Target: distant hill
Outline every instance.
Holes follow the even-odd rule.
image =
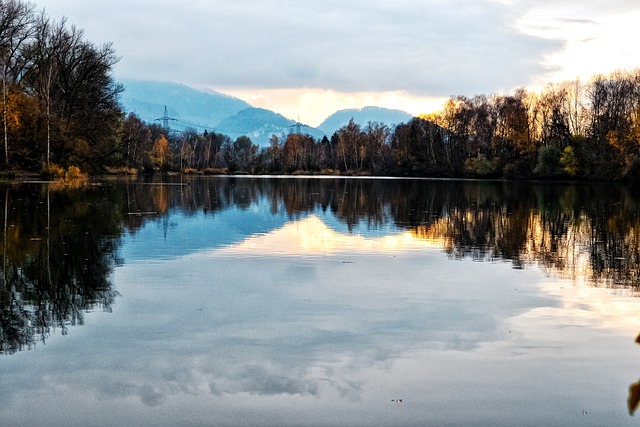
[[[162,123],[156,120],[162,117],[166,105],[168,116],[177,120],[169,120],[169,128],[176,130],[194,128],[201,133],[205,130],[225,134],[234,139],[243,135],[249,136],[253,142],[263,147],[268,145],[272,133],[285,138],[290,132],[298,131],[296,122],[270,110],[252,107],[249,103],[237,98],[211,90],[199,90],[180,84],[164,82],[133,80],[120,80],[125,89],[120,98],[122,106],[126,112],[132,112],[148,123]],[[389,126],[407,122],[413,117],[404,111],[387,109],[378,107],[367,107],[360,109],[351,109],[338,111],[330,116],[317,128],[301,125],[299,131],[303,134],[308,134],[318,140],[324,136],[331,137],[335,131],[348,123],[351,118],[363,128],[369,121],[383,123]]]
[[[378,122],[390,126],[407,122],[414,117],[408,113],[400,110],[395,110],[370,106],[359,109],[349,109],[341,110],[333,114],[323,121],[317,128],[330,135],[348,123],[353,118],[354,122],[358,124],[362,127],[366,126],[368,122]]]
[[[215,131],[226,135],[234,139],[243,135],[250,137],[253,143],[257,144],[263,147],[268,146],[271,135],[275,134],[284,139],[288,134],[296,130],[296,122],[270,110],[259,108],[251,107],[245,109],[230,117],[222,121],[216,126]],[[301,133],[310,135],[317,139],[321,139],[325,134],[320,130],[303,125],[300,128]]]
[[[220,122],[244,109],[251,107],[247,102],[218,92],[197,90],[184,85],[174,83],[132,80],[120,80],[125,89],[121,96],[121,104],[126,112],[133,112],[146,122],[151,123],[163,116],[165,105],[168,110],[168,116],[178,120],[169,122],[171,128],[182,130],[188,127],[195,128],[200,131],[213,129]]]

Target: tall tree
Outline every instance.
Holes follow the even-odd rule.
[[[384,157],[385,153],[384,146],[389,143],[390,133],[389,127],[378,122],[370,122],[365,126],[364,130],[366,149],[366,167],[373,173],[378,173],[383,171],[386,163]]]
[[[151,157],[155,164],[156,164],[160,171],[164,171],[166,169],[171,158],[171,150],[168,139],[164,135],[160,135],[155,141],[152,150]]]
[[[20,60],[22,48],[34,34],[34,6],[29,3],[25,3],[18,0],[7,0],[0,2],[0,59],[2,67],[2,101],[5,165],[9,166],[8,133],[8,108],[7,97],[9,87],[19,81],[25,66],[25,62]]]
[[[348,124],[339,129],[336,133],[338,146],[337,147],[338,153],[345,170],[349,170],[353,169],[358,170],[362,169],[366,152],[366,143],[364,135],[359,125],[352,119],[349,120]]]

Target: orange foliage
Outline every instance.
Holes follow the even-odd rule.
[[[160,135],[156,140],[152,149],[151,158],[158,166],[161,169],[166,165],[170,158],[171,150],[168,141],[164,135]]]
[[[159,214],[163,214],[167,212],[169,207],[169,190],[161,185],[153,188],[153,204],[155,209]]]

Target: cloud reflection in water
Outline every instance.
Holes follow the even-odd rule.
[[[588,409],[590,421],[624,423],[614,408],[626,401],[625,389],[594,398],[593,388],[618,389],[617,384],[629,384],[628,374],[635,350],[620,337],[639,326],[631,317],[635,304],[623,292],[612,298],[602,298],[609,289],[594,289],[551,278],[536,269],[514,270],[509,263],[485,263],[448,259],[435,244],[406,233],[381,237],[336,232],[327,228],[321,216],[311,216],[235,244],[151,263],[137,262],[117,268],[112,277],[122,295],[116,314],[94,325],[92,336],[80,333],[54,344],[47,353],[33,352],[29,355],[46,374],[40,387],[30,391],[47,402],[51,392],[78,402],[113,426],[125,419],[121,413],[103,413],[115,407],[152,424],[280,425],[293,424],[421,425],[443,423],[485,425],[577,424],[583,421],[581,410]],[[28,387],[0,388],[0,394],[8,398],[2,412],[13,414],[9,405],[17,403]],[[86,358],[81,353],[70,359],[68,352],[81,338]],[[619,355],[606,370],[600,366],[604,353]],[[401,398],[404,405],[396,405],[391,400]],[[31,416],[45,416],[36,409]]]

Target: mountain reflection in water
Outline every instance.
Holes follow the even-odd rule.
[[[195,424],[292,424],[297,405],[317,414],[319,402],[336,410],[332,417],[312,416],[309,423],[375,425],[465,424],[482,425],[561,424],[568,414],[586,417],[568,424],[607,420],[616,407],[603,414],[585,405],[603,384],[619,393],[602,397],[603,407],[610,408],[613,400],[633,414],[640,397],[640,386],[629,386],[637,372],[614,359],[627,351],[618,334],[639,333],[636,298],[640,284],[639,194],[635,189],[616,184],[562,184],[384,179],[196,177],[192,178],[110,179],[80,188],[59,188],[29,182],[0,187],[0,208],[3,212],[0,348],[8,381],[0,389],[0,414],[20,418],[11,405],[26,395],[51,396],[54,389],[71,400],[81,398],[90,413],[111,415],[102,424],[126,423],[126,411],[113,411],[114,404],[125,404],[150,425],[158,423],[151,413],[177,417],[187,401]],[[29,354],[47,374],[37,377],[37,386],[17,385],[32,372],[16,353],[48,342],[55,331],[65,334],[85,321],[92,325],[55,342],[86,357],[68,358],[60,346],[40,345]],[[236,418],[244,404],[255,410],[274,404],[268,418]],[[208,420],[212,395],[229,418]],[[161,424],[191,424],[188,420],[165,418]],[[112,311],[98,322],[87,312]],[[385,417],[379,418],[371,405],[385,405]],[[455,396],[466,402],[462,410],[453,402]],[[352,419],[350,413],[357,405],[360,418]],[[59,412],[57,420],[65,420],[71,412]]]

